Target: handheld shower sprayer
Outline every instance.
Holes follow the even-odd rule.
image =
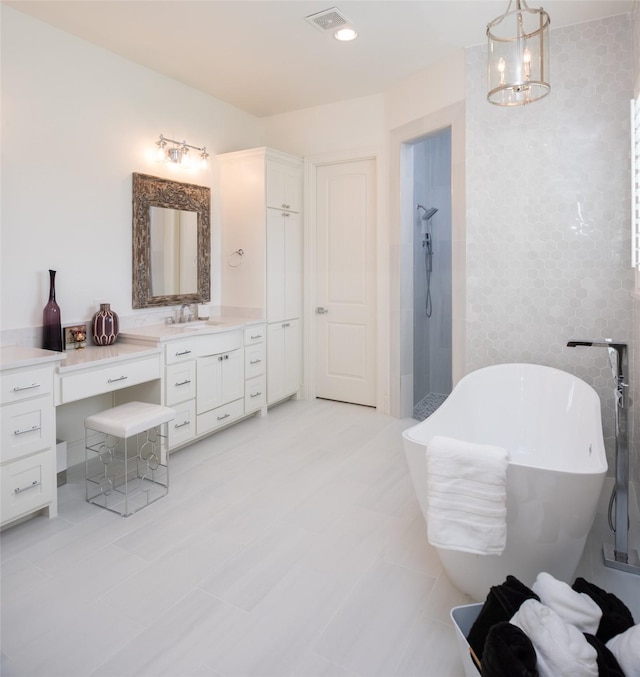
[[[425,250],[425,264],[426,286],[426,294],[425,313],[427,317],[431,317],[432,312],[431,289],[431,275],[433,267],[433,239],[431,231],[431,223],[430,219],[435,215],[438,209],[433,207],[428,209],[418,203],[417,210],[423,210],[424,214],[422,215],[421,220],[426,222],[424,237],[422,245]]]

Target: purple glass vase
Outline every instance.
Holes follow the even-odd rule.
[[[119,319],[117,314],[111,310],[109,303],[100,304],[100,310],[96,312],[92,320],[92,328],[93,340],[96,345],[105,346],[115,343],[119,332]]]
[[[49,300],[43,310],[43,348],[54,351],[62,352],[63,348],[62,337],[60,308],[56,301],[55,294],[55,280],[56,270],[49,270],[50,282]]]

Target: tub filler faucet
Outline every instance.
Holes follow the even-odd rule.
[[[615,414],[615,519],[613,529],[615,536],[614,546],[604,543],[603,552],[605,566],[640,575],[640,560],[636,551],[628,549],[628,531],[629,527],[628,506],[629,471],[628,425],[629,387],[628,344],[621,342],[616,342],[610,339],[603,340],[572,340],[567,343],[567,347],[602,347],[608,350],[614,376]]]

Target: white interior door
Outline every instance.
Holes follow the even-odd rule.
[[[376,348],[375,344],[376,330],[375,243],[376,167],[373,158],[318,166],[316,177],[316,227],[317,231],[316,252],[317,259],[316,302],[316,396],[324,398],[372,406],[376,405]]]

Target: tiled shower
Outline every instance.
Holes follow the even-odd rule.
[[[451,128],[446,128],[420,139],[413,146],[414,247],[413,276],[414,303],[413,324],[413,386],[414,418],[422,420],[441,404],[452,389],[452,240],[451,179]]]

